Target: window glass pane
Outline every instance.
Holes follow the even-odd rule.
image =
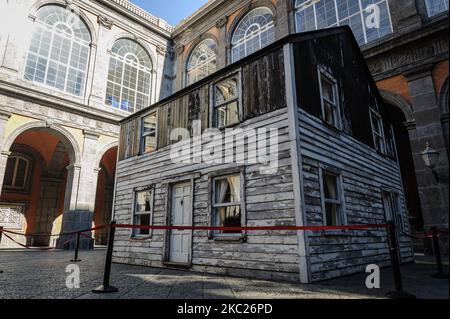
[[[240,202],[240,178],[239,174],[234,176],[229,176],[225,178],[217,179],[215,181],[215,196],[214,201],[215,199],[215,204],[238,203]]]
[[[273,15],[270,9],[265,7],[261,7],[253,10],[242,19],[237,26],[233,34],[232,41],[232,63],[254,52],[271,43],[275,40],[275,36],[273,19]]]
[[[356,39],[360,45],[362,45],[378,39],[392,33],[392,29],[388,4],[388,0],[332,0],[300,1],[296,1],[296,27],[298,32],[302,32],[343,25],[349,25],[352,29]]]
[[[235,99],[238,97],[238,80],[237,76],[228,79],[220,83],[215,85],[215,99],[216,105]]]
[[[143,153],[148,153],[152,152],[156,150],[157,142],[157,131],[156,133],[157,125],[157,117],[156,113],[155,113],[143,119]]]
[[[18,187],[23,188],[25,187],[26,177],[27,167],[29,162],[23,159],[18,159],[17,171],[16,172],[15,184],[14,186]]]
[[[431,17],[445,11],[449,9],[449,0],[426,0],[426,4],[427,8],[428,16]]]
[[[324,197],[326,199],[340,200],[339,199],[339,197],[337,185],[337,176],[326,173],[324,173],[323,176]]]
[[[215,126],[220,128],[226,126],[234,124],[239,123],[239,115],[238,104],[237,102],[233,102],[217,108],[215,108],[215,113],[216,121]]]
[[[48,86],[68,93],[80,96],[84,93],[84,88],[90,50],[91,37],[87,28],[80,18],[70,11],[62,7],[51,5],[42,7],[39,11],[36,18],[27,60],[25,74],[24,78],[35,82],[44,83]]]
[[[127,39],[119,39],[113,46],[109,64],[107,93],[105,100],[106,104],[120,109],[127,112],[135,112],[144,108],[150,104],[151,85],[152,73],[152,63],[150,58],[145,49],[135,42]]]
[[[321,81],[323,82],[321,83],[322,89],[322,93],[323,97],[327,99],[328,101],[335,102],[334,93],[334,84],[327,79],[326,77],[322,76]]]
[[[199,44],[194,50],[191,54],[188,62],[187,73],[188,85],[193,83],[209,75],[216,71],[216,59],[217,45],[213,39],[206,39]]]
[[[8,158],[6,167],[5,171],[4,184],[6,186],[13,186],[13,179],[16,162],[16,157],[12,157]]]
[[[339,205],[331,203],[325,203],[326,217],[326,226],[338,226],[339,224],[339,218],[338,220],[339,212]]]
[[[229,206],[225,207],[215,208],[216,224],[215,226],[222,227],[241,227],[241,210],[240,206]],[[230,230],[226,231],[219,231],[215,233],[222,234],[226,234],[241,233],[241,230]]]
[[[152,195],[151,191],[141,191],[143,192],[138,192],[136,196],[136,212],[139,213],[146,212],[150,212],[151,210],[151,203]]]
[[[136,215],[135,218],[134,224],[137,225],[146,226],[150,226],[151,224],[151,215],[149,214],[144,214],[140,215]],[[149,235],[150,233],[150,229],[135,229],[134,234],[137,235]]]

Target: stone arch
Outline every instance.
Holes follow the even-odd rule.
[[[103,156],[110,150],[116,147],[118,147],[118,142],[116,141],[108,144],[103,147],[97,152],[96,159],[96,163],[94,167],[97,168],[99,168]]]
[[[413,122],[415,121],[413,113],[412,108],[409,104],[404,98],[397,94],[389,91],[384,90],[380,90],[380,92],[381,96],[384,101],[401,109],[404,114],[407,121],[408,122]]]
[[[81,151],[79,146],[75,138],[71,133],[61,126],[43,121],[39,121],[37,122],[32,122],[21,126],[11,133],[6,139],[4,143],[3,149],[7,152],[11,147],[15,140],[23,133],[29,130],[46,130],[56,135],[64,144],[68,152],[70,161],[72,164],[81,162]]]
[[[39,0],[33,4],[29,11],[29,16],[34,19],[36,16],[38,11],[43,7],[49,5],[55,5],[67,8],[72,8],[72,9],[76,8],[76,13],[79,14],[80,18],[86,25],[90,33],[91,39],[91,44],[96,45],[98,40],[97,37],[97,32],[95,32],[96,29],[94,25],[87,15],[83,11],[82,9],[73,4],[68,4],[68,2],[64,0]]]

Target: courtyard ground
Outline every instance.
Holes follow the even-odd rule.
[[[112,267],[111,284],[119,288],[119,292],[105,295],[94,295],[90,290],[102,284],[105,250],[100,249],[93,251],[80,251],[80,289],[70,289],[66,288],[66,268],[73,256],[73,252],[65,251],[17,250],[0,250],[0,288],[0,299],[70,299],[74,298],[89,299],[103,298],[112,299],[233,299],[316,298],[383,298],[386,292],[393,290],[392,269],[381,269],[381,289],[367,289],[365,285],[366,274],[360,274],[338,279],[308,285],[226,277],[184,271],[115,264]],[[435,279],[430,276],[437,271],[432,262],[426,261],[414,264],[402,266],[405,291],[415,294],[418,298],[430,298],[449,299],[449,280]]]

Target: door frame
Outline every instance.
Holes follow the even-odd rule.
[[[191,226],[194,222],[194,177],[189,177],[184,179],[178,179],[171,181],[167,182],[166,193],[166,209],[165,224],[169,226],[171,225],[172,211],[172,201],[173,189],[175,185],[180,184],[190,184],[190,188],[191,192],[190,196],[191,198]],[[187,263],[176,263],[170,261],[170,240],[171,230],[164,230],[163,247],[163,264],[169,266],[173,266],[184,267],[188,268],[192,267],[193,231],[189,231],[191,232],[190,240],[189,259]]]

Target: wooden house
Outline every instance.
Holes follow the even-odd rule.
[[[291,35],[282,39],[245,58],[222,69],[122,121],[114,205],[114,219],[121,224],[196,226],[250,226],[309,225],[320,226],[372,224],[394,220],[397,228],[402,263],[413,260],[410,239],[405,235],[409,230],[403,190],[389,114],[383,106],[381,98],[350,29],[344,27]],[[291,281],[312,282],[364,271],[369,263],[384,266],[390,263],[386,229],[355,230],[287,231],[212,231],[146,230],[116,229],[114,262],[158,267],[183,268],[201,272]],[[244,149],[224,139],[221,153],[214,159],[220,159],[231,153],[235,158],[244,151],[246,162],[206,161],[179,151],[184,144],[204,150],[215,141],[206,139],[195,142],[196,136],[213,128],[217,131],[238,130],[243,136]],[[254,139],[253,135],[259,128],[276,132],[276,158],[270,158],[276,165],[266,172],[267,162],[252,161],[250,148],[264,140],[269,144],[269,136]],[[176,147],[182,159],[172,157]],[[192,133],[188,137],[179,132]]]

